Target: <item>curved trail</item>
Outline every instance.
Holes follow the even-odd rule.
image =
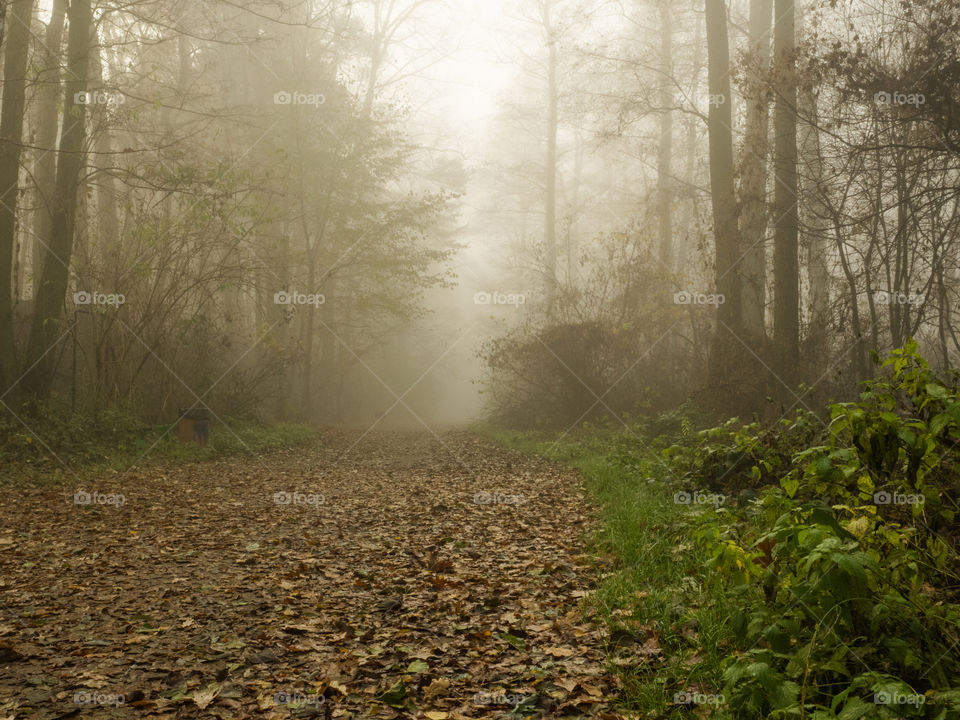
[[[591,527],[579,478],[573,471],[491,445],[470,434],[381,433],[368,435],[332,433],[314,445],[252,458],[136,469],[91,483],[84,491],[100,493],[91,505],[74,504],[74,488],[28,488],[0,509],[0,661],[0,719],[34,708],[37,717],[161,717],[178,718],[395,717],[458,718],[500,717],[516,707],[522,717],[616,717],[607,709],[615,687],[605,671],[599,628],[582,620],[578,604],[595,578],[582,544]],[[124,504],[97,504],[122,493]]]

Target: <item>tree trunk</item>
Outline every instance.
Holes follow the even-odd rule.
[[[544,0],[543,9],[543,24],[546,34],[548,50],[547,87],[548,96],[547,141],[545,175],[545,213],[544,242],[546,285],[546,308],[548,317],[552,317],[556,309],[557,281],[556,214],[557,193],[556,188],[557,159],[558,109],[557,69],[558,58],[555,33],[550,16],[551,0]]]
[[[61,310],[67,288],[72,253],[78,188],[83,160],[83,148],[85,136],[85,106],[77,101],[77,95],[86,91],[91,38],[92,13],[91,0],[72,0],[69,11],[68,64],[63,121],[57,171],[57,190],[53,205],[51,233],[47,244],[48,254],[41,273],[28,350],[31,366],[26,385],[36,398],[42,399],[49,396],[55,368],[52,351],[61,334]]]
[[[15,0],[10,6],[11,20],[4,53],[3,95],[0,110],[0,391],[6,392],[17,380],[17,359],[14,345],[12,275],[16,235],[20,168],[25,100],[25,80],[33,5],[33,0]]]
[[[726,6],[724,0],[706,0],[706,34],[708,53],[708,81],[710,100],[708,123],[711,192],[715,243],[715,282],[717,293],[724,297],[717,310],[717,325],[709,361],[711,386],[722,409],[731,409],[741,403],[743,395],[739,380],[743,367],[743,350],[741,305],[742,299],[739,259],[739,222],[735,195],[729,53]]]
[[[773,0],[751,0],[747,80],[746,125],[741,153],[741,174],[740,195],[744,249],[743,262],[743,325],[750,338],[761,338],[765,335],[766,271],[767,193],[769,109],[768,91]]]
[[[775,60],[777,84],[777,95],[775,113],[775,213],[776,217],[774,245],[774,338],[777,348],[777,368],[781,381],[790,385],[799,359],[799,275],[797,189],[797,122],[796,118],[797,88],[795,69],[795,15],[794,0],[775,0]]]
[[[807,258],[806,269],[809,289],[808,310],[808,335],[814,354],[824,350],[829,321],[830,303],[830,277],[827,261],[830,226],[830,213],[823,195],[823,164],[819,132],[817,99],[812,88],[806,86],[800,90],[799,101],[800,118],[799,135],[800,158],[804,172],[801,179],[804,221],[802,225]]]
[[[660,110],[660,135],[657,173],[659,232],[659,255],[662,264],[672,271],[673,243],[673,229],[672,154],[673,116],[671,110],[673,103],[673,95],[671,88],[673,73],[673,62],[672,51],[673,35],[671,6],[669,0],[662,0],[660,4],[661,34],[660,63],[661,67]]]
[[[54,0],[50,20],[46,28],[42,51],[43,59],[43,69],[39,74],[40,85],[37,94],[37,114],[39,119],[36,140],[38,156],[34,173],[38,202],[32,218],[34,237],[32,264],[33,276],[33,294],[35,298],[46,250],[42,244],[51,234],[53,197],[56,191],[56,147],[59,119],[58,104],[61,90],[60,69],[61,59],[60,55],[66,10],[66,0]]]

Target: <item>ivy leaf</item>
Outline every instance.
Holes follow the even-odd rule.
[[[396,708],[402,708],[407,695],[407,690],[402,680],[398,680],[391,688],[376,698],[389,706]]]
[[[781,486],[784,490],[789,498],[793,498],[799,487],[799,479],[792,473],[783,477],[780,482]]]

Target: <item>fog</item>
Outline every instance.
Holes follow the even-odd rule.
[[[874,373],[871,352],[883,354],[914,337],[935,367],[951,368],[960,349],[953,326],[958,290],[956,228],[955,11],[948,3],[794,2],[626,2],[417,0],[103,3],[9,2],[4,27],[4,212],[0,213],[2,372],[5,402],[13,414],[39,403],[94,415],[111,409],[162,424],[184,407],[207,407],[221,418],[246,417],[356,428],[437,429],[488,419],[514,426],[568,428],[596,418],[621,423],[690,402],[711,412],[769,417],[851,395]]]

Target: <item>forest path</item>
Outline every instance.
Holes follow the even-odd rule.
[[[500,717],[519,704],[520,717],[619,717],[607,710],[616,684],[604,669],[603,639],[597,625],[582,622],[578,604],[596,578],[582,544],[592,525],[578,474],[570,470],[489,444],[467,432],[434,436],[424,433],[332,433],[313,445],[252,458],[141,468],[103,478],[81,490],[91,494],[91,504],[75,504],[73,487],[8,488],[0,510],[0,717],[166,717],[173,718],[400,717],[453,718]]]

